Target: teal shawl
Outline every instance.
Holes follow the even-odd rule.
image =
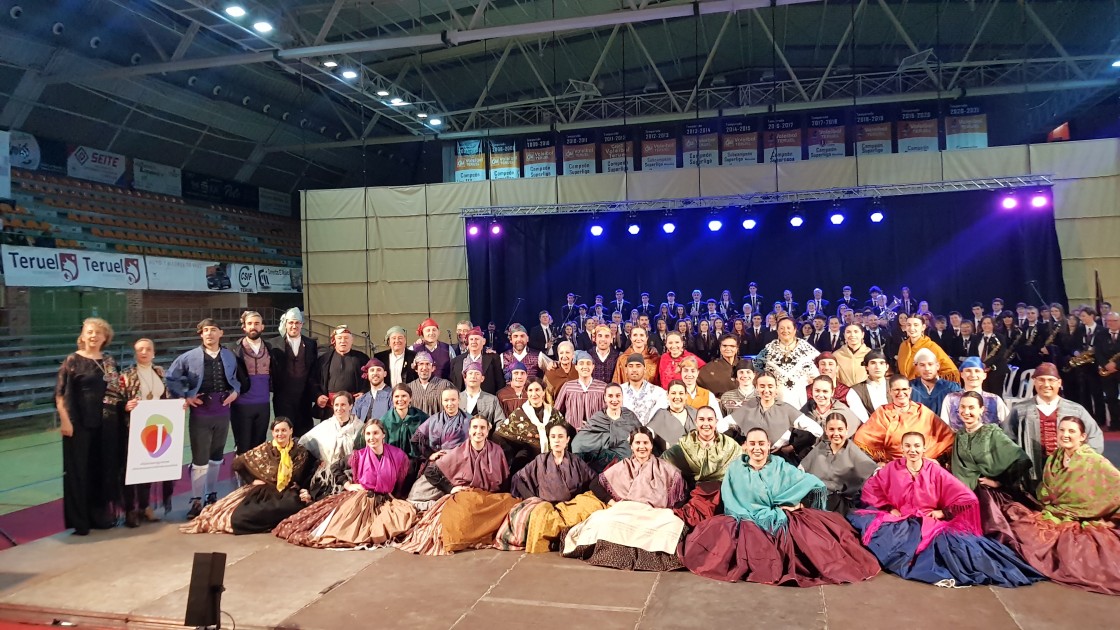
[[[788,519],[787,513],[780,507],[801,504],[807,508],[824,510],[828,491],[820,479],[787,463],[783,459],[771,456],[761,470],[756,470],[749,465],[747,456],[743,455],[730,465],[721,487],[721,498],[724,505],[724,513],[738,519],[750,520],[769,533],[774,533],[786,526]]]

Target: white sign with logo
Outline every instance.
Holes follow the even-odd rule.
[[[27,247],[3,245],[2,253],[5,281],[8,286],[52,287],[57,286],[85,286],[103,288],[132,289],[148,289],[148,281],[144,256],[95,251]]]
[[[183,399],[163,399],[159,400],[141,400],[130,414],[125,485],[178,480],[182,475],[186,413]]]
[[[149,256],[147,260],[148,286],[151,290],[191,291],[236,292],[230,263],[223,263]]]
[[[286,217],[292,216],[291,199],[291,195],[288,193],[276,191],[264,188],[259,188],[258,193],[258,207],[260,212]]]
[[[133,159],[133,185],[135,189],[178,197],[182,197],[182,174],[179,168],[139,159]]]
[[[235,290],[241,293],[257,293],[257,282],[255,266],[247,263],[230,263],[231,279]]]
[[[114,185],[121,183],[126,172],[127,158],[122,155],[79,145],[69,147],[69,154],[67,160],[67,172],[68,176]]]
[[[10,146],[9,153],[12,167],[28,170],[37,170],[40,164],[41,156],[39,144],[33,135],[18,131],[11,131],[10,136]]]
[[[302,291],[302,275],[298,273],[293,276],[293,273],[301,270],[287,267],[265,266],[258,265],[256,267],[257,291],[263,293],[297,293]]]
[[[10,133],[5,131],[0,131],[0,199],[7,199],[11,198],[11,169],[10,150],[9,146],[10,142]]]

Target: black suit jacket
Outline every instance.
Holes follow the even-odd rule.
[[[844,305],[853,310],[857,310],[859,303],[855,298],[846,298],[840,297],[836,302],[836,311],[838,315],[840,310]]]
[[[828,315],[826,310],[830,303],[828,300],[822,299],[818,302],[821,302],[817,305],[817,313],[824,314]],[[816,302],[818,301],[814,299],[810,299],[805,303],[806,313],[808,310],[808,304],[811,302]]]
[[[494,395],[506,385],[501,363],[500,355],[495,353],[485,353],[481,356],[484,379],[480,389]],[[451,364],[451,382],[459,391],[463,391],[465,387],[463,375],[465,363],[469,356],[467,353],[455,357]]]
[[[760,333],[756,337],[753,326],[748,329],[742,345],[745,346],[746,354],[751,355],[756,355],[760,353],[764,346],[772,340],[772,336],[770,330],[764,326],[760,328]]]
[[[909,314],[915,313],[918,308],[919,300],[912,297],[908,298],[900,298],[900,304],[897,310],[897,312]]]
[[[927,334],[939,347],[949,355],[953,357],[953,344],[956,337],[951,328],[947,328],[943,331],[939,331],[934,328],[928,330]]]
[[[576,334],[575,342],[574,342],[576,350],[590,351],[595,346],[593,338],[586,331],[582,331]]]
[[[561,323],[577,320],[579,315],[578,305],[573,305],[569,306],[566,302],[560,308],[557,315],[557,321]]]
[[[619,305],[618,301],[612,299],[610,302],[606,303],[609,313],[617,312],[621,312],[624,320],[628,320],[630,316],[630,312],[633,308],[632,303],[624,299],[621,306]]]
[[[880,325],[877,331],[878,333],[879,343],[877,347],[872,344],[872,334],[870,329],[865,332],[865,336],[864,343],[870,348],[880,350],[886,354],[890,344],[889,331]]]
[[[823,352],[832,350],[831,346],[830,332],[826,329],[819,332],[815,331],[809,335],[808,340],[811,345],[819,351]],[[842,335],[840,337],[842,341]]]
[[[652,302],[647,305],[643,305],[639,303],[632,307],[638,310],[639,315],[645,315],[649,317],[651,321],[659,313],[660,305],[654,305]],[[627,318],[629,315],[627,312]]]
[[[963,336],[956,336],[953,340],[953,350],[950,354],[952,358],[956,361],[958,365],[966,358],[972,356],[978,356],[979,346],[980,341],[983,335],[972,334],[966,342]]]
[[[412,366],[416,352],[407,347],[404,354],[404,363],[401,374],[404,383],[410,382],[419,377]],[[390,388],[400,383],[392,382],[392,376],[390,372],[390,358],[391,350],[386,350],[375,353],[374,357],[385,363],[386,375],[385,381]]]
[[[763,306],[766,304],[764,296],[760,294],[756,294],[753,298],[749,293],[743,297],[742,304],[749,303],[752,307],[752,314],[762,312],[764,313],[767,309]]]
[[[1087,329],[1083,324],[1079,325],[1074,336],[1073,345],[1078,349],[1086,349],[1090,347],[1095,348],[1098,344],[1104,340],[1106,327],[1103,324],[1099,323],[1094,326],[1093,334],[1090,336]]]
[[[1120,341],[1114,342],[1112,340],[1111,333],[1106,329],[1096,336],[1096,341],[1094,346],[1096,363],[1098,367],[1103,367],[1116,355],[1120,352]],[[1096,328],[1101,329],[1102,325]],[[1120,363],[1120,358],[1116,360]]]
[[[291,350],[286,340],[286,336],[275,337],[267,342],[270,348],[270,358],[274,362],[270,369],[273,382],[280,386],[273,388],[280,392],[286,389],[283,377],[287,372],[288,361],[297,361],[303,363],[309,382],[314,382],[316,378],[314,373],[317,366],[318,349],[317,342],[312,338],[301,335],[300,352],[296,355],[291,354]],[[304,383],[299,385],[304,388]]]
[[[528,343],[529,347],[540,352],[545,352],[545,333],[544,329],[540,324],[532,328],[529,335],[529,339]],[[559,342],[558,335],[554,327],[550,327],[552,338],[552,349],[548,356],[555,356],[555,345]]]

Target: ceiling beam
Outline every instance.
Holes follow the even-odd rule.
[[[752,9],[752,13],[769,41],[773,50],[780,61],[799,92],[806,101],[811,100],[807,93],[787,59],[781,47],[777,44],[773,34],[758,9]]]
[[[1037,27],[1044,37],[1067,63],[1074,75],[1081,79],[1087,78],[1080,68],[1072,61],[1071,56],[1064,47],[1057,39],[1049,28],[1033,9],[1027,0],[1022,0],[1021,4],[1025,13],[1031,21]]]
[[[482,106],[499,73],[514,45],[514,41],[510,41],[504,49],[497,63],[493,69],[483,90],[480,94],[470,115],[465,123],[464,128],[469,128],[476,117],[478,111]]]
[[[346,0],[335,0],[324,19],[319,31],[313,41],[314,45],[322,45],[326,40],[326,38],[334,24],[342,7]]]

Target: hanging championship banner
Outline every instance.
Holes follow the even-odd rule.
[[[758,130],[754,119],[748,120],[728,120],[723,122],[723,132],[720,138],[721,162],[723,166],[735,166],[749,164],[756,164],[758,160]]]
[[[891,131],[891,125],[883,111],[874,109],[856,109],[853,113],[855,125],[855,154],[859,156],[888,154],[892,152]]]
[[[125,156],[80,145],[68,145],[67,176],[113,185],[123,185],[125,181],[125,174],[127,170],[127,160]]]
[[[471,182],[484,180],[486,176],[485,156],[482,139],[473,139],[471,140],[458,140],[455,145],[455,159],[454,182]]]
[[[764,124],[765,163],[779,163],[796,162],[802,160],[802,141],[800,117],[793,114],[768,117]]]
[[[978,104],[961,104],[950,104],[948,115],[945,120],[946,144],[946,150],[952,150],[986,148],[988,144],[987,123],[986,115]]]
[[[178,197],[182,197],[182,172],[179,168],[160,164],[140,159],[133,159],[133,189],[141,190]]]
[[[596,174],[596,146],[594,138],[591,132],[574,132],[564,134],[562,151],[563,169],[563,175],[579,175]]]
[[[10,133],[6,131],[0,131],[0,199],[11,199],[11,165],[10,142]]]
[[[935,152],[939,150],[936,104],[902,106],[899,111],[898,118],[895,124],[899,153],[922,152]]]
[[[634,170],[634,147],[628,130],[609,130],[602,133],[601,155],[602,163],[601,173],[631,172]]]
[[[671,170],[677,168],[677,140],[675,128],[655,128],[644,130],[641,146],[642,154],[642,170]]]
[[[178,480],[182,474],[186,418],[185,401],[181,399],[162,399],[158,400],[140,400],[130,414],[125,479],[125,485]]]
[[[846,156],[846,133],[844,113],[840,111],[808,114],[806,141],[807,155],[809,160],[842,157]]]
[[[489,176],[491,180],[510,179],[520,178],[520,158],[516,140],[489,140]]]
[[[66,286],[79,286],[122,289],[148,289],[145,256],[118,253],[2,245],[2,253],[5,285],[11,286],[51,287]]]
[[[556,151],[555,142],[552,136],[532,136],[524,139],[523,155],[524,177],[528,178],[541,177],[553,177],[557,175],[556,162]]]
[[[716,121],[702,123],[689,123],[684,125],[683,152],[683,162],[685,167],[713,167],[719,165],[719,136],[716,129]]]

